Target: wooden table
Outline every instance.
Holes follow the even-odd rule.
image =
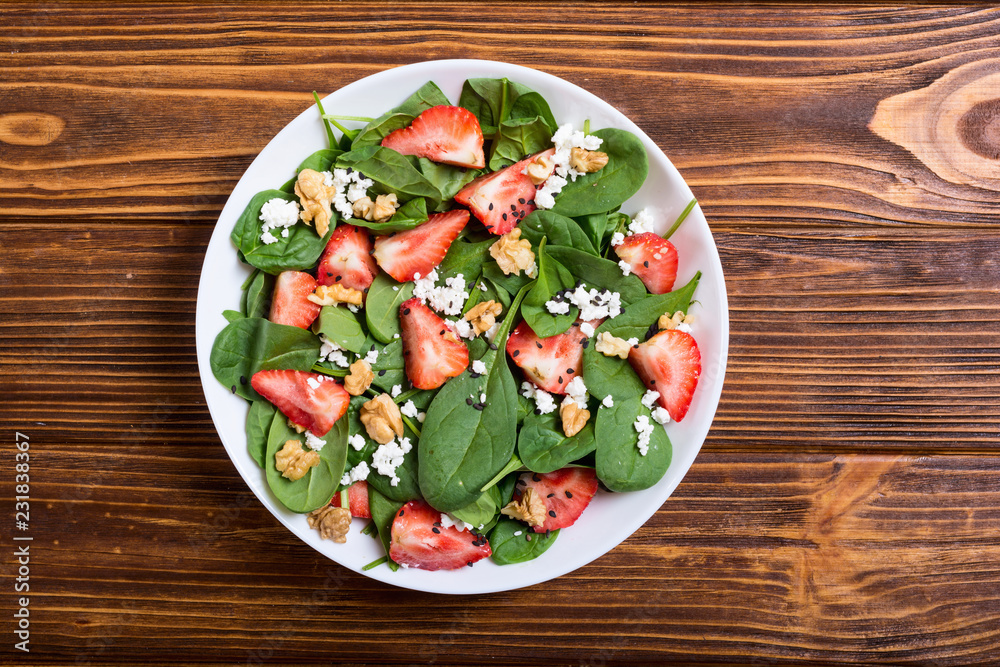
[[[16,650],[14,518],[4,519],[1,662],[71,664],[189,662],[507,663],[810,662],[954,664],[1000,662],[1000,264],[1000,11],[982,6],[744,6],[625,4],[284,3],[273,5],[102,5],[89,3],[0,5],[0,372],[3,509],[13,516],[15,432],[30,437],[30,655]],[[498,59],[543,69],[593,91],[627,114],[660,145],[690,183],[712,226],[726,271],[732,327],[728,377],[715,424],[700,456],[672,498],[631,539],[587,567],[533,588],[469,599],[408,592],[374,582],[325,560],[292,536],[250,495],[219,442],[200,391],[194,343],[196,289],[205,247],[225,199],[248,164],[275,133],[311,103],[310,90],[327,92],[387,67],[453,56]]]

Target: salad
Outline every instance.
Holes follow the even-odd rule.
[[[387,555],[369,565],[455,570],[488,557],[503,565],[537,558],[581,516],[599,488],[622,493],[650,488],[670,467],[669,422],[684,419],[702,369],[687,314],[700,276],[676,286],[677,252],[668,239],[696,203],[690,203],[663,238],[654,233],[651,212],[620,210],[646,179],[649,164],[641,141],[624,129],[559,126],[542,95],[508,79],[468,79],[456,106],[430,81],[379,119],[328,116],[316,98],[330,144],[304,159],[293,179],[251,198],[230,235],[241,260],[252,267],[238,309],[224,312],[229,323],[216,337],[209,362],[218,381],[250,403],[246,425],[248,453],[261,466],[273,495],[289,510],[303,514],[324,538],[345,542],[354,516],[371,520],[362,532],[381,540]],[[348,120],[367,123],[357,130],[340,125]]]

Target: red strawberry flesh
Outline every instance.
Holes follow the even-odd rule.
[[[582,371],[583,342],[589,339],[579,331],[579,322],[575,322],[566,332],[546,338],[539,338],[525,321],[521,321],[510,334],[506,346],[507,354],[532,382],[543,390],[556,394],[566,394],[566,386]]]
[[[659,392],[658,403],[666,409],[674,421],[681,421],[688,411],[701,371],[701,357],[697,344],[691,334],[678,330],[664,330],[654,335],[647,341],[631,349],[629,353],[629,361],[647,389]]]
[[[254,390],[277,407],[289,420],[320,437],[329,432],[336,420],[346,413],[350,397],[346,390],[333,379],[316,373],[288,370],[263,370],[254,374],[251,379],[251,385]]]
[[[650,292],[654,294],[663,294],[672,290],[677,272],[678,256],[675,248],[671,242],[653,233],[648,232],[625,237],[624,241],[614,248],[617,255],[631,267],[631,272],[637,275]]]
[[[271,322],[308,329],[321,311],[321,306],[312,302],[307,297],[316,290],[317,282],[310,274],[297,271],[284,271],[276,278],[269,318]]]
[[[461,374],[469,366],[469,351],[440,317],[418,299],[414,297],[400,305],[401,334],[406,375],[415,388],[427,390],[437,388],[450,378]]]
[[[426,158],[436,162],[475,169],[485,168],[482,131],[476,116],[462,107],[439,105],[425,110],[407,127],[392,132],[383,139],[381,145],[392,149],[404,155],[413,155]]]
[[[368,485],[366,481],[362,480],[353,483],[347,490],[348,494],[348,501],[350,512],[353,517],[364,518],[371,518],[368,495]],[[336,493],[331,501],[331,506],[336,507],[341,507],[340,500],[340,494]]]
[[[455,201],[469,208],[491,233],[498,235],[506,234],[536,208],[534,201],[536,187],[528,176],[523,173],[528,164],[539,155],[534,155],[510,166],[474,180],[455,195]],[[554,154],[554,148],[539,154],[547,156]]]
[[[378,272],[377,264],[371,254],[372,244],[366,230],[349,224],[340,224],[333,232],[322,255],[317,271],[317,284],[322,285],[340,284],[348,288],[364,291],[370,286]]]
[[[536,473],[528,472],[521,475],[515,489],[515,498],[519,499],[527,488],[533,489],[534,493],[546,506],[546,522],[532,528],[537,534],[570,526],[576,521],[589,504],[599,488],[595,469],[583,467],[568,467],[548,473]]]
[[[468,531],[460,531],[452,525],[446,528],[441,525],[441,514],[422,499],[407,502],[397,513],[392,525],[389,555],[392,560],[404,565],[425,570],[451,570],[470,565],[491,555],[491,548],[485,537]]]
[[[405,282],[413,280],[417,274],[424,277],[443,260],[451,244],[462,230],[468,221],[469,213],[463,210],[454,210],[443,213],[432,214],[428,220],[415,228],[388,236],[377,237],[374,243],[374,257],[379,266],[398,282]]]

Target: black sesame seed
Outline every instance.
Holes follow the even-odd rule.
[[[231,388],[231,390],[232,394],[236,394],[236,387],[234,384]]]
[[[470,376],[475,379],[481,377],[481,374],[470,371]]]
[[[245,385],[247,384],[247,380],[245,376],[243,375],[241,375],[239,379],[241,385]]]
[[[520,486],[521,485],[525,485],[526,483],[523,479],[519,478],[516,483],[516,485]]]
[[[483,411],[483,410],[485,406],[483,403],[477,403],[473,405],[474,408],[479,411]]]
[[[381,369],[380,371],[379,369],[378,375],[381,377],[385,375],[386,371],[386,369]]]
[[[645,340],[648,340],[659,331],[658,322],[654,321],[648,329],[645,335]]]
[[[468,567],[473,567],[473,563],[474,562],[470,561],[466,563]]]
[[[655,379],[651,379],[653,380],[650,380],[650,385],[652,386],[656,384],[656,380]]]
[[[555,496],[555,493],[551,493],[546,496],[547,498],[551,498]]]
[[[432,532],[436,533],[434,534],[439,534],[441,533],[440,529],[436,527],[432,527]]]
[[[549,510],[548,513],[549,516],[553,518],[557,517],[556,516],[556,512],[553,510]]]
[[[546,530],[545,535],[546,538],[549,538],[551,535],[551,530]]]
[[[439,335],[443,336],[445,333],[445,329],[441,329]]]
[[[589,340],[585,337],[579,340],[579,344],[584,345]]]
[[[511,355],[512,357],[516,357],[520,354],[520,350],[514,350]]]
[[[644,267],[647,268],[649,267],[649,263],[648,261],[644,261],[643,264]]]
[[[333,273],[328,271],[329,272],[326,272],[327,277],[332,277],[333,275]]]
[[[535,201],[532,199],[530,200],[528,200],[527,205],[533,206],[535,205]]]
[[[541,479],[537,473],[536,473],[532,475],[532,480],[535,482],[539,482],[542,480]]]
[[[561,384],[564,382],[563,377],[560,375],[557,380],[558,383]]]
[[[540,341],[536,341],[536,343],[535,343],[538,349],[543,349],[543,345]]]
[[[398,514],[398,516],[403,516],[404,514],[404,509],[401,508]]]
[[[489,205],[488,210],[491,211],[494,209],[494,204],[491,202]]]
[[[341,275],[337,275],[335,278],[335,282],[339,282],[342,280],[342,276]]]
[[[567,490],[567,491],[564,492],[567,498],[572,498],[573,496],[571,492]]]
[[[410,351],[408,350],[404,350],[403,352],[403,356],[405,357],[410,355]]]
[[[494,351],[498,350],[498,346],[494,343],[490,343],[489,346],[490,349]]]
[[[346,170],[347,175],[350,175],[352,172],[353,174],[353,168],[349,167]],[[403,512],[399,513],[402,514],[402,513]]]
[[[572,375],[573,374],[575,373],[575,369],[571,368],[567,368],[567,373]]]
[[[511,204],[510,207],[511,211],[515,211],[517,210],[517,206],[515,204]]]
[[[518,201],[521,204],[525,204],[526,202],[527,201],[523,198],[519,198]]]
[[[509,214],[505,213],[502,215],[502,219],[505,221],[509,220],[508,219],[508,215]]]
[[[473,405],[474,402],[472,398],[470,397],[471,398],[467,398],[466,401],[467,405]]]
[[[369,287],[366,287],[362,290],[366,295],[369,291]]]
[[[411,309],[407,307],[408,308],[404,308],[403,313],[405,315],[409,315],[411,311]]]
[[[441,527],[442,526],[441,522],[435,522],[432,525],[437,527]]]
[[[582,344],[583,347],[586,348],[589,346],[589,339],[583,341]]]

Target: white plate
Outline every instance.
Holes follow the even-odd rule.
[[[453,594],[476,594],[516,589],[555,578],[590,563],[626,539],[660,508],[691,466],[709,430],[721,393],[728,349],[728,308],[722,266],[709,228],[700,208],[696,207],[672,239],[680,255],[677,285],[684,285],[699,269],[703,274],[695,296],[693,333],[701,349],[703,372],[690,409],[682,424],[672,423],[667,428],[674,447],[672,464],[663,479],[650,490],[620,494],[600,492],[576,524],[562,531],[554,544],[542,557],[524,564],[498,566],[488,559],[461,570],[431,572],[378,566],[362,574],[387,583],[414,590]],[[199,286],[196,321],[196,339],[200,373],[208,406],[221,438],[236,468],[257,497],[292,533],[324,555],[355,572],[384,554],[379,541],[359,534],[363,521],[355,520],[346,545],[321,540],[303,516],[286,510],[269,491],[263,472],[248,455],[244,427],[248,404],[214,379],[209,363],[211,345],[226,324],[222,310],[238,308],[241,285],[249,274],[248,267],[240,263],[228,235],[251,196],[262,190],[278,187],[293,175],[297,165],[313,151],[327,147],[326,135],[315,106],[311,106],[276,135],[245,172],[225,206],[209,244]],[[555,76],[520,66],[480,60],[446,60],[407,65],[375,74],[336,91],[323,100],[327,113],[376,117],[395,106],[426,81],[433,80],[453,102],[457,102],[464,80],[479,77],[506,77],[540,92],[547,100],[557,121],[580,127],[589,118],[592,128],[615,127],[634,132],[643,142],[650,158],[649,176],[640,191],[621,208],[629,215],[650,206],[662,234],[693,196],[677,170],[646,134],[610,105],[590,93]]]

